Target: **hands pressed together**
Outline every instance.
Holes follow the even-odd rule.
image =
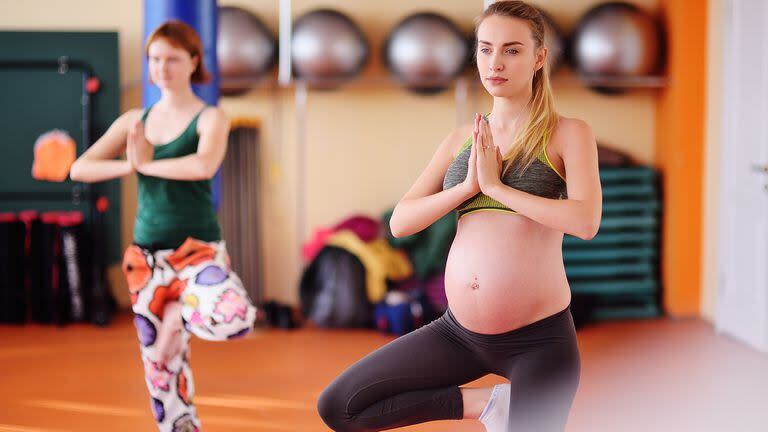
[[[145,137],[143,124],[141,121],[137,121],[131,128],[128,133],[126,151],[127,160],[134,171],[141,172],[141,167],[145,164],[153,160],[154,151],[154,147]]]
[[[474,121],[474,128],[468,166],[467,176],[463,184],[473,196],[478,193],[482,192],[489,196],[492,189],[502,184],[500,177],[502,168],[503,159],[499,147],[494,144],[492,135],[489,124],[487,119],[479,114],[476,114]]]

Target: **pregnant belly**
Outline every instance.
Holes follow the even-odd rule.
[[[550,229],[523,216],[497,212],[480,212],[464,216],[460,221],[446,264],[445,281],[446,293],[451,311],[463,326],[475,332],[489,334],[500,333],[524,326],[554,314],[566,308],[570,302],[570,291],[562,262],[562,233]]]

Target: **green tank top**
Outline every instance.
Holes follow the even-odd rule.
[[[220,229],[212,201],[211,180],[194,181],[172,180],[143,175],[138,173],[138,207],[134,227],[134,242],[140,245],[157,249],[174,249],[181,245],[188,236],[203,241],[216,241],[221,239]],[[179,136],[166,144],[154,146],[154,160],[182,157],[195,153],[198,146],[197,122],[202,109]],[[148,114],[152,107],[151,105],[142,116],[142,123],[146,120]]]

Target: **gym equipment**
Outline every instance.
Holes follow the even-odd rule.
[[[433,13],[425,12],[408,16],[394,27],[387,37],[383,49],[384,63],[396,80],[415,92],[425,94],[437,93],[447,88],[453,80],[461,74],[469,62],[471,49],[469,41],[458,26],[444,16]]]
[[[319,9],[301,16],[293,25],[291,52],[294,75],[315,88],[330,89],[358,75],[362,70],[368,58],[369,46],[360,28],[347,16],[337,11],[329,9]]]
[[[0,252],[0,323],[14,323],[19,324],[25,322],[26,301],[24,281],[24,241],[25,225],[14,213],[0,213]]]
[[[217,54],[221,79],[220,92],[225,95],[237,95],[245,92],[257,81],[271,70],[277,61],[277,51],[276,40],[261,20],[255,15],[244,9],[237,7],[220,7],[218,22],[219,30],[217,42]]]
[[[573,63],[580,73],[586,75],[634,76],[652,74],[658,70],[663,51],[662,34],[659,24],[649,15],[636,6],[622,2],[612,2],[600,5],[588,11],[579,22],[572,36],[572,49]]]
[[[600,173],[603,195],[603,216],[599,232],[591,241],[585,241],[566,234],[563,243],[563,256],[566,272],[578,310],[579,323],[592,320],[654,317],[660,315],[659,298],[659,222],[661,205],[657,174],[651,167],[642,166],[620,167],[600,166]]]

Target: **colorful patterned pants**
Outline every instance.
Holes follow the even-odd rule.
[[[189,238],[177,249],[150,251],[134,245],[126,250],[123,263],[123,270],[127,278],[144,367],[146,381],[150,394],[153,413],[161,432],[178,432],[199,431],[200,425],[193,402],[194,386],[188,355],[190,333],[207,340],[222,341],[243,336],[251,330],[256,315],[256,311],[236,274],[231,271],[229,258],[223,241],[207,243]],[[178,340],[181,345],[177,355],[171,358],[164,364],[160,364],[156,344],[166,304],[173,301],[180,301],[184,328]]]

